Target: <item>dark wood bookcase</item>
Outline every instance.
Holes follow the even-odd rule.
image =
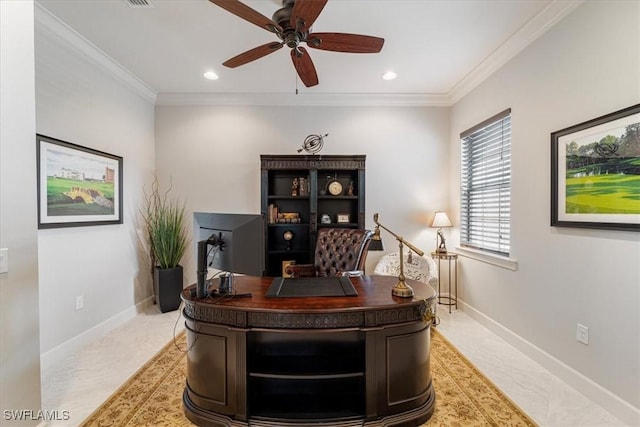
[[[365,220],[365,155],[261,155],[261,211],[264,221],[264,257],[264,276],[282,276],[283,262],[312,263],[315,249],[317,230],[322,227],[364,228]],[[338,195],[330,194],[327,187],[332,180],[338,180],[342,186],[342,192]],[[329,215],[330,223],[322,223],[322,215]],[[284,237],[288,230],[294,235],[288,242]]]

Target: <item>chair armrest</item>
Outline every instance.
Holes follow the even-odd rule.
[[[312,264],[291,264],[285,267],[285,273],[289,275],[294,278],[309,277],[316,277],[316,267]]]

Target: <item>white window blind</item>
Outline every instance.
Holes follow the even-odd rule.
[[[511,170],[511,131],[510,108],[475,126],[461,134],[461,212],[460,229],[462,246],[508,256],[510,251],[510,214]]]

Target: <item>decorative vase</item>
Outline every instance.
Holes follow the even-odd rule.
[[[156,266],[154,272],[154,289],[155,299],[159,306],[161,312],[165,312],[177,310],[179,308],[181,301],[181,293],[183,289],[183,267],[179,265],[177,267],[165,269]]]

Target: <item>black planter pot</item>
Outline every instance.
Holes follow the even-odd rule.
[[[179,265],[175,268],[163,269],[159,267],[155,267],[154,276],[154,289],[155,299],[159,306],[161,312],[165,312],[177,310],[179,308],[181,301],[180,295],[183,289],[183,267]]]

